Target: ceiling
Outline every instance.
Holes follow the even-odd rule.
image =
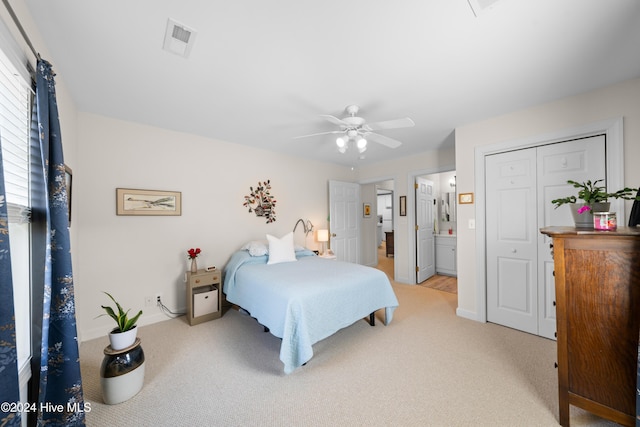
[[[640,0],[499,0],[476,15],[468,0],[331,0],[315,1],[293,0],[113,0],[25,0],[52,57],[47,58],[70,91],[78,110],[352,167],[453,146],[455,127],[640,76]],[[343,154],[337,152],[334,134],[294,140],[296,136],[337,129],[319,115],[345,116],[344,108],[353,103],[361,107],[359,115],[370,122],[409,117],[416,123],[412,128],[379,131],[404,143],[396,150],[371,142],[362,160],[355,149]],[[197,31],[188,59],[162,49],[168,18]],[[470,1],[474,6],[492,4],[488,0]]]

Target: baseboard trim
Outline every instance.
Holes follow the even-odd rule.
[[[462,309],[458,307],[456,310],[456,314],[459,318],[460,317],[484,323],[483,321],[478,318],[478,313],[467,310]]]

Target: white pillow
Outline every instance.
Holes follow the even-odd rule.
[[[278,263],[296,261],[294,246],[293,232],[290,232],[280,239],[268,234],[266,235],[269,245],[269,256],[267,264],[274,264]]]
[[[240,250],[248,250],[251,256],[262,256],[267,255],[269,251],[268,248],[268,240],[254,240],[256,241],[251,241],[244,245]]]

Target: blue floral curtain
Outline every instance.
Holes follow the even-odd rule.
[[[57,426],[85,426],[84,402],[80,369],[75,312],[74,289],[71,260],[68,214],[68,200],[65,183],[65,171],[55,89],[54,74],[50,63],[38,58],[36,82],[36,103],[39,137],[47,194],[46,220],[47,224],[43,313],[39,394],[39,408],[58,408],[51,411],[45,410],[38,412],[38,425]]]
[[[20,402],[19,389],[17,358],[12,276],[7,207],[5,196],[4,176],[1,145],[0,137],[0,401],[3,405],[0,409],[0,426],[19,426],[21,421],[20,412],[16,411],[17,407],[5,406]]]

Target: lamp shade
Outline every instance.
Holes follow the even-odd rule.
[[[319,229],[317,232],[317,241],[320,242],[327,242],[329,239],[329,234],[327,229]]]

